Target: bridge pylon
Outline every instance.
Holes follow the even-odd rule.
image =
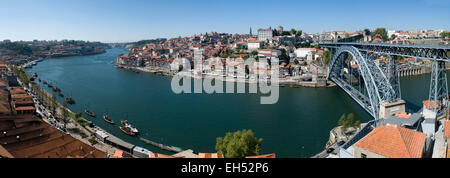
[[[387,69],[387,77],[391,85],[394,90],[396,95],[394,98],[399,99],[401,99],[401,91],[399,75],[397,59],[396,61],[395,57],[397,56],[389,56],[388,64]]]
[[[445,61],[440,61],[434,60],[432,64],[431,82],[430,87],[429,99],[429,103],[426,109],[432,110],[434,112],[439,116],[442,115],[445,110],[448,106],[448,88],[446,70],[446,66]]]

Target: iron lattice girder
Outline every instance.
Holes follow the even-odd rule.
[[[402,45],[394,44],[372,43],[349,43],[340,42],[336,43],[324,43],[318,44],[323,47],[334,48],[338,48],[342,46],[352,46],[356,47],[360,51],[372,52],[382,54],[395,55],[408,57],[425,58],[446,61],[450,61],[450,46],[446,45]]]
[[[387,70],[386,74],[388,79],[396,94],[396,98],[402,99],[401,98],[401,91],[399,75],[399,68],[397,63],[395,59],[392,58],[392,56],[389,56]],[[418,69],[420,68],[416,67],[412,69]]]
[[[441,104],[434,104],[432,110],[436,112],[438,115],[443,114],[444,108],[447,106],[448,94],[447,75],[444,61],[434,61],[432,66],[431,83],[430,87],[429,100],[434,102],[435,103],[443,103]]]
[[[382,101],[386,101],[390,102],[395,101],[399,99],[396,92],[382,70],[381,69],[376,63],[375,65],[375,59],[366,52],[361,53],[361,54],[365,54],[366,57],[364,58],[370,70],[377,87],[380,94],[380,100]]]
[[[371,59],[365,58],[361,52],[356,48],[352,46],[341,46],[338,50],[334,55],[330,62],[330,66],[329,70],[328,77],[332,77],[332,72],[339,71],[342,66],[339,60],[343,60],[343,54],[351,54],[358,64],[358,68],[361,73],[361,75],[365,82],[365,87],[367,91],[371,106],[370,110],[372,111],[371,115],[378,119],[379,109],[379,105],[380,101],[386,100],[390,101],[396,96],[395,92],[387,79],[381,70]],[[350,95],[352,93],[347,93]],[[365,105],[361,107],[366,107]],[[368,55],[367,53],[364,54]]]

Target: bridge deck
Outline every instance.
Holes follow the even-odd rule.
[[[450,45],[419,45],[411,44],[405,45],[399,44],[381,43],[365,43],[347,42],[338,42],[336,43],[319,43],[320,46],[334,46],[336,47],[344,45],[351,46],[356,46],[354,47],[361,46],[374,46],[387,47],[406,48],[415,48],[434,49],[439,49],[450,50]]]

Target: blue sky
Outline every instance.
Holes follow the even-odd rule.
[[[131,0],[0,0],[0,40],[7,39],[14,40],[55,40],[68,39],[110,42],[124,42],[163,37],[167,38],[183,36],[214,31],[232,33],[248,33],[251,26],[256,33],[257,28],[282,25],[287,29],[293,28],[300,29],[308,33],[317,33],[334,30],[344,30],[350,32],[366,28],[384,27],[388,29],[400,29],[404,30],[417,29],[444,29],[449,30],[450,16],[450,0],[382,0],[370,1],[362,0],[358,1],[346,0],[315,0],[309,1],[289,0]]]

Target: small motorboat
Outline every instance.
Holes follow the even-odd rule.
[[[68,104],[72,105],[76,103],[75,102],[73,98],[69,97],[70,98],[66,98],[65,100]]]
[[[126,134],[131,136],[135,136],[139,133],[137,129],[130,124],[129,124],[127,120],[123,121],[121,121],[122,125],[118,127],[120,128],[120,130]]]
[[[113,120],[109,118],[108,114],[106,112],[103,116],[103,119],[107,122],[111,124],[115,124]]]
[[[85,112],[87,115],[95,118],[96,116],[96,114],[92,112],[87,109],[85,109]]]

